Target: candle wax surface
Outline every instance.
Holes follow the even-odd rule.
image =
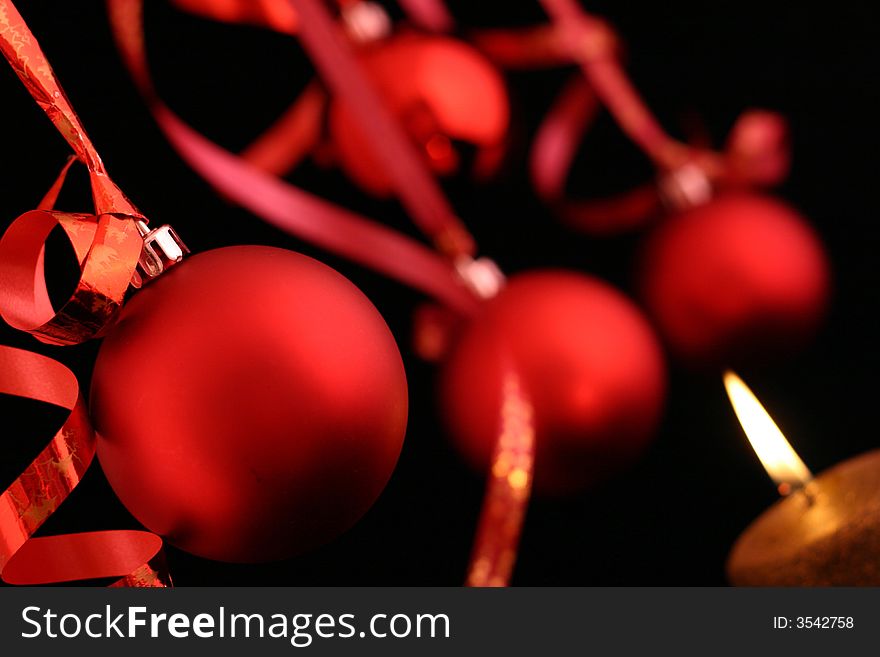
[[[727,573],[731,584],[742,586],[880,586],[880,449],[845,461],[825,471],[814,479],[809,488],[810,497],[802,490],[778,501],[752,523],[740,536],[734,545],[727,564]]]

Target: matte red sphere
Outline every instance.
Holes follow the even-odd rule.
[[[823,314],[829,290],[829,266],[819,238],[801,215],[785,204],[764,196],[740,194],[722,197],[669,219],[648,241],[641,271],[641,287],[647,304],[663,336],[676,353],[692,362],[712,365],[725,364],[772,350],[795,346],[810,336]]]
[[[249,246],[220,249],[193,256],[135,295],[102,345],[94,371],[90,406],[99,436],[98,455],[109,482],[125,506],[144,525],[187,552],[221,561],[252,562],[285,558],[331,540],[354,524],[373,504],[388,481],[401,450],[407,415],[407,387],[403,365],[394,339],[379,313],[354,285],[332,269],[306,256],[275,248]]]
[[[444,413],[457,446],[471,465],[484,471],[488,466],[498,435],[504,373],[514,371],[533,406],[536,434],[535,485],[539,492],[558,494],[571,492],[609,476],[640,454],[648,444],[661,416],[665,387],[665,368],[659,343],[637,307],[613,288],[599,280],[578,274],[552,270],[516,275],[466,328],[445,365],[441,380]]]
[[[466,142],[479,147],[496,147],[505,137],[509,120],[508,99],[503,79],[496,69],[476,50],[463,42],[446,37],[403,33],[361,52],[360,60],[390,109],[401,122],[437,175],[449,175],[457,170],[460,156],[451,140]],[[350,108],[340,102],[333,102],[329,115],[329,131],[335,151],[344,170],[361,186],[376,195],[389,195],[392,190],[391,181]]]

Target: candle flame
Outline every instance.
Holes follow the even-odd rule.
[[[750,443],[767,472],[777,485],[781,494],[785,495],[793,491],[804,487],[812,480],[812,474],[791,446],[772,418],[745,383],[733,371],[726,371],[724,375],[724,384],[734,410]]]

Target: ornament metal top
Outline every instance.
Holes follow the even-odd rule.
[[[139,289],[157,278],[169,269],[183,260],[191,252],[173,228],[166,224],[151,230],[145,221],[139,220],[135,223],[144,241],[143,250],[132,279],[132,286]]]

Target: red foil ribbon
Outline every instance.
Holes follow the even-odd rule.
[[[0,345],[0,392],[59,406],[70,411],[66,421],[36,458],[0,497],[0,575],[6,583],[21,585],[34,585],[106,578],[116,578],[112,586],[162,587],[171,584],[164,562],[161,539],[154,534],[142,531],[106,531],[37,538],[31,537],[80,482],[95,455],[95,438],[78,384],[72,372],[55,360],[27,351]]]
[[[172,145],[189,165],[222,194],[272,224],[300,238],[373,269],[428,294],[461,313],[471,314],[479,302],[448,261],[420,243],[357,214],[316,197],[260,169],[207,139],[179,118],[156,94],[149,72],[144,41],[142,0],[107,0],[111,25],[123,59],[139,89],[149,103],[157,123]]]
[[[144,245],[134,220],[144,219],[107,175],[104,166],[56,79],[37,42],[11,2],[0,0],[0,48],[26,87],[89,170],[96,214],[58,212],[52,210],[73,159],[69,160],[38,208],[16,219],[0,239],[0,314],[12,326],[29,332],[43,342],[62,345],[78,343],[100,334],[113,320],[122,303]],[[47,446],[0,497],[0,577],[9,584],[30,585],[113,578],[113,586],[167,587],[171,582],[164,565],[161,538],[145,531],[106,531],[36,538],[32,536],[79,483],[95,456],[96,441],[76,379],[68,369],[54,360],[29,352],[0,345],[0,392],[59,406],[71,412]],[[72,296],[57,312],[51,305],[43,273],[45,239],[59,225],[69,238],[81,268],[81,277]]]
[[[37,103],[43,109],[89,171],[97,214],[116,213],[143,218],[121,191],[107,175],[102,161],[68,100],[44,54],[19,13],[10,0],[0,0],[0,49]]]
[[[0,49],[35,100],[43,109],[89,171],[95,214],[62,213],[50,210],[67,168],[40,209],[26,213],[13,222],[0,241],[0,314],[11,326],[31,333],[41,341],[57,345],[76,344],[97,336],[111,323],[120,307],[137,265],[143,243],[134,220],[145,220],[109,177],[97,152],[65,95],[39,45],[10,0],[0,0]],[[61,226],[70,239],[81,267],[82,276],[70,300],[56,312],[49,300],[42,273],[44,241],[55,226]]]
[[[99,335],[111,324],[120,308],[142,249],[142,240],[132,217],[103,214],[99,216],[50,210],[70,166],[69,161],[38,209],[24,214],[15,220],[0,239],[0,314],[10,326],[30,333],[42,342],[59,345],[75,344]],[[71,297],[59,310],[54,309],[49,298],[44,277],[44,243],[55,226],[60,226],[67,236],[81,268],[81,276]]]

